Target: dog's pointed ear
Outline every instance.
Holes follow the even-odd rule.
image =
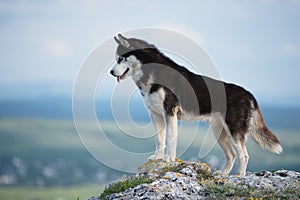
[[[131,46],[127,38],[126,38],[119,33],[118,36],[118,38],[114,37],[117,43],[127,48],[130,48]]]
[[[123,40],[127,40],[125,41],[129,40],[127,38],[123,36],[119,33],[118,35],[119,39]]]
[[[114,40],[118,43],[116,44],[122,45],[119,39],[115,36],[114,35]]]
[[[127,48],[128,49],[134,50],[135,49],[151,48],[155,48],[154,45],[151,45],[149,44],[145,41],[139,39],[131,38],[129,39],[123,36],[119,33],[118,35],[114,37],[115,40],[118,44],[123,46]]]

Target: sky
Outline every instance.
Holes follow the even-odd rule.
[[[149,27],[168,29],[181,33],[189,37],[201,45],[213,61],[223,81],[239,84],[254,93],[259,102],[263,104],[300,107],[300,1],[296,0],[255,0],[241,1],[237,0],[219,1],[171,1],[146,0],[130,1],[113,0],[101,1],[92,0],[82,1],[59,0],[47,1],[28,1],[0,0],[0,99],[25,99],[58,96],[72,96],[73,85],[81,66],[92,50],[118,33]],[[116,80],[107,78],[115,84]]]

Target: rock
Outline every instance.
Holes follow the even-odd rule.
[[[154,161],[147,162],[138,168],[136,172],[130,179],[140,179],[151,180],[150,182],[141,184],[117,193],[107,195],[105,199],[111,200],[116,199],[208,199],[248,199],[252,197],[258,198],[262,198],[266,197],[271,198],[285,198],[296,199],[300,198],[300,173],[298,172],[285,170],[279,170],[274,172],[264,171],[253,173],[248,171],[244,177],[240,177],[235,175],[225,176],[217,174],[212,175],[209,166],[205,163],[194,161],[182,161],[178,159],[174,162]],[[98,200],[102,197],[93,197],[89,200]]]
[[[145,163],[137,169],[135,176],[137,177],[141,177],[141,176],[153,179],[160,177],[165,173],[169,171],[174,172],[182,173],[182,174],[195,178],[202,176],[205,176],[211,173],[210,168],[208,164],[202,162],[190,161],[183,161],[179,159],[175,159],[177,160],[173,162],[167,162],[160,160],[153,161],[149,161]]]

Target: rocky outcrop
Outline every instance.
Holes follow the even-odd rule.
[[[300,173],[295,171],[281,170],[272,172],[264,171],[255,173],[249,172],[243,177],[232,175],[228,176],[216,175],[211,174],[210,167],[205,163],[193,161],[186,161],[176,160],[175,162],[153,161],[149,161],[138,168],[136,172],[132,177],[119,181],[120,184],[134,180],[139,180],[140,184],[128,188],[123,191],[114,193],[112,189],[109,193],[103,193],[102,196],[89,198],[90,200],[109,199],[169,199],[239,199],[274,198],[300,199]],[[114,185],[114,184],[107,187],[106,191]]]

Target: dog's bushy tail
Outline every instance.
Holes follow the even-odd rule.
[[[258,106],[256,106],[256,108],[252,113],[252,118],[250,124],[250,133],[255,142],[262,148],[271,151],[271,152],[279,154],[283,152],[283,150],[277,137],[267,128],[262,116],[261,112]]]

